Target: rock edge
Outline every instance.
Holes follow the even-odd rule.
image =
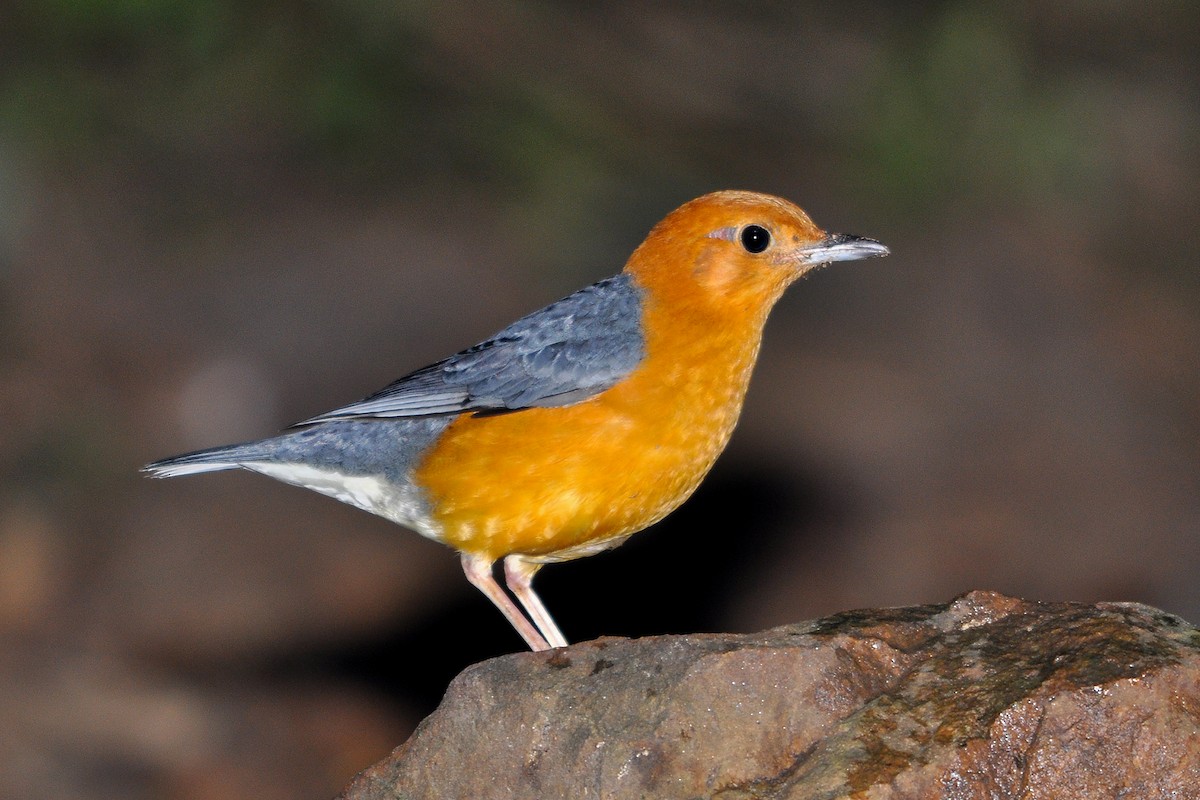
[[[990,592],[972,592],[944,605],[854,611],[749,635],[698,635],[596,640],[556,651],[507,655],[470,667],[452,682],[440,707],[390,757],[361,773],[341,796],[345,800],[440,798],[822,798],[1151,798],[1200,796],[1200,632],[1179,618],[1145,605],[1028,602]]]

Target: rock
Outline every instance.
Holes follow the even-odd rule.
[[[547,653],[522,653],[490,660],[468,669],[453,681],[441,705],[391,757],[361,773],[341,797],[345,800],[396,798],[843,798],[1158,798],[1200,796],[1200,632],[1175,616],[1138,604],[1037,603],[976,591],[945,605],[857,611],[750,635],[700,635],[598,640]]]

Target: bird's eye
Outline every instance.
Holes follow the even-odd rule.
[[[751,254],[755,254],[762,253],[770,245],[771,239],[770,233],[764,228],[758,225],[751,224],[745,227],[742,231],[740,237],[740,241],[744,249]]]

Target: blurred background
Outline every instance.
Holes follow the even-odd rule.
[[[707,483],[678,513],[615,552],[545,570],[538,584],[569,638],[760,629],[855,607],[941,602],[969,589],[993,589],[1034,599],[1141,600],[1200,623],[1200,84],[1200,7],[1188,2],[658,3],[12,0],[0,6],[0,723],[0,796],[31,798],[326,798],[404,739],[466,665],[523,647],[498,614],[464,579],[451,551],[330,499],[241,472],[153,483],[136,472],[148,459],[261,435],[361,396],[617,269],[650,227],[678,204],[714,188],[748,188],[791,197],[828,229],[876,237],[892,247],[891,258],[828,268],[793,287],[773,315],[739,432]]]

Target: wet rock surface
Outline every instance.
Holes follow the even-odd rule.
[[[548,653],[524,653],[493,659],[466,670],[452,683],[441,705],[392,756],[360,774],[342,796],[346,800],[471,797],[738,798],[823,798],[1186,797],[1200,785],[1200,632],[1179,618],[1139,604],[1037,603],[976,591],[945,605],[856,611],[749,635],[703,635],[599,640]]]

